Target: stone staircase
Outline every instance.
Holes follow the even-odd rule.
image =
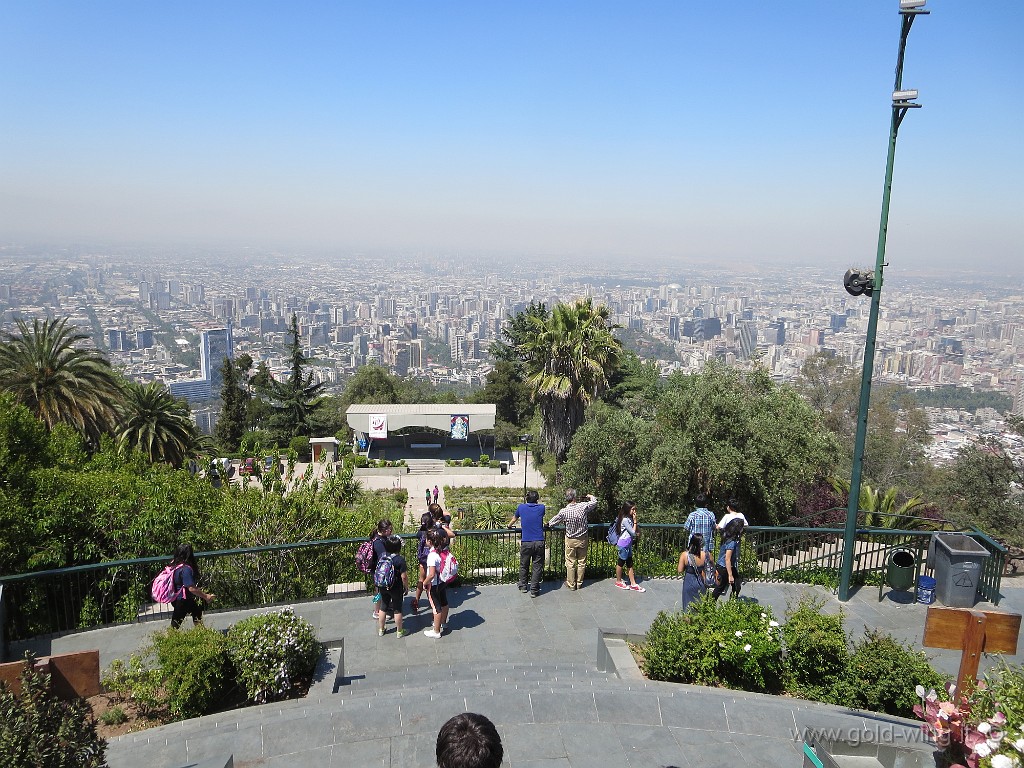
[[[444,475],[446,466],[444,460],[440,459],[418,458],[410,458],[406,460],[409,475]]]
[[[786,568],[817,567],[838,569],[842,561],[843,540],[838,538],[805,548],[794,548],[793,552],[778,556],[771,557],[758,563],[762,574],[770,574]],[[880,543],[860,540],[855,543],[855,556],[878,559],[877,565],[881,566],[885,555],[893,547]]]

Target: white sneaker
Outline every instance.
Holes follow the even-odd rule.
[[[439,632],[435,632],[431,627],[430,629],[424,630],[423,633],[426,636],[433,639],[437,639],[442,637],[442,634]]]

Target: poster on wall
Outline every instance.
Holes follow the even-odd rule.
[[[469,415],[451,415],[450,439],[455,440],[468,440],[469,428]]]
[[[388,434],[387,427],[387,418],[386,414],[371,414],[369,417],[369,437],[372,439],[382,438],[386,439]]]

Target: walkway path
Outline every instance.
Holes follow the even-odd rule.
[[[591,583],[575,593],[548,582],[536,600],[507,585],[454,589],[449,630],[441,640],[429,640],[419,632],[429,622],[425,613],[406,620],[414,634],[399,640],[392,631],[378,638],[367,597],[298,604],[295,609],[315,625],[322,640],[345,637],[345,671],[350,680],[335,692],[321,684],[304,700],[222,713],[113,739],[108,752],[111,767],[177,768],[210,756],[235,754],[235,766],[287,766],[293,768],[336,766],[433,767],[433,746],[438,728],[449,716],[468,709],[491,716],[502,735],[508,768],[635,766],[799,766],[802,732],[809,727],[836,727],[861,739],[902,743],[920,741],[919,729],[907,722],[791,699],[677,685],[621,680],[596,668],[597,627],[620,627],[643,633],[659,610],[678,608],[681,582],[669,580],[644,581],[645,594],[617,590],[610,580]],[[920,642],[926,607],[902,601],[896,592],[877,602],[877,590],[863,589],[845,607],[848,629],[860,636],[866,626],[882,629],[916,645]],[[140,648],[151,631],[166,625],[164,620],[81,633],[34,644],[39,653],[100,647],[103,666]],[[745,593],[783,616],[786,604],[807,590],[827,596],[826,610],[839,610],[839,603],[822,589],[797,585],[751,584]],[[1008,581],[1001,610],[1020,611],[1024,606],[1024,586]],[[937,650],[932,663],[948,673],[956,672],[958,652]],[[251,612],[209,613],[208,624],[221,629]]]

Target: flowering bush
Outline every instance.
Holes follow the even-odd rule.
[[[321,653],[321,647],[311,624],[295,614],[293,609],[289,607],[274,613],[256,615],[234,624],[227,633],[228,654],[235,668],[238,682],[245,688],[248,697],[257,704],[288,697],[301,680],[311,676]]]
[[[778,690],[783,676],[779,625],[769,608],[745,600],[727,600],[719,603],[705,596],[685,613],[659,613],[649,630],[643,652],[645,672],[653,679],[729,687],[755,691]]]
[[[945,695],[941,698],[934,688],[927,690],[922,684],[915,687],[920,703],[914,706],[914,713],[924,721],[923,727],[945,751],[952,768],[1020,768],[1024,763],[1024,726],[1021,722],[1021,708],[1024,704],[1019,683],[1022,676],[1021,669],[1004,664],[995,673],[969,690],[958,694],[953,683],[941,689]]]

